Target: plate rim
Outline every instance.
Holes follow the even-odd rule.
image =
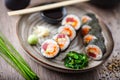
[[[65,70],[64,68],[60,68],[60,67],[58,67],[48,64],[36,58],[36,57],[31,54],[23,44],[23,43],[20,41],[19,32],[18,32],[19,23],[20,23],[20,21],[23,17],[26,16],[26,15],[24,15],[19,18],[19,20],[17,21],[17,24],[16,24],[16,34],[17,34],[17,37],[19,42],[22,47],[26,51],[25,54],[27,54],[32,60],[34,60],[35,62],[39,63],[41,66],[48,68],[48,69],[54,70],[54,71],[64,72],[64,73],[81,73],[81,72],[86,72],[86,71],[89,71],[97,68],[97,67],[101,66],[110,56],[112,54],[114,48],[114,40],[112,36],[112,34],[109,28],[109,25],[104,23],[103,21],[102,22],[103,22],[103,24],[104,24],[108,32],[111,35],[109,36],[111,38],[112,41],[111,42],[112,42],[112,45],[111,46],[112,46],[112,49],[110,50],[111,53],[109,53],[109,55],[107,55],[107,57],[98,65],[91,68],[88,68],[88,69],[79,69],[80,70],[70,69],[70,68],[66,68]],[[92,9],[91,11],[95,12]],[[30,14],[27,14],[27,15],[30,15]],[[100,20],[102,20],[101,18]],[[31,13],[32,14],[32,13]]]

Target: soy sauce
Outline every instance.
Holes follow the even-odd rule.
[[[55,9],[44,11],[43,10],[44,15],[50,18],[54,19],[58,19],[62,17],[63,17],[63,9],[61,8],[57,8]]]
[[[66,7],[59,7],[61,8],[57,8],[44,11],[40,12],[41,15],[44,21],[50,24],[54,24],[55,25],[60,23],[67,14],[67,12],[65,8]]]

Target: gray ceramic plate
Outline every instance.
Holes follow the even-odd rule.
[[[84,68],[86,69],[75,70],[68,68],[64,67],[64,64],[63,59],[67,53],[67,52],[71,51],[84,52],[84,46],[82,42],[82,37],[81,39],[79,32],[76,38],[71,42],[70,46],[65,52],[61,52],[56,58],[52,59],[47,59],[41,55],[40,51],[40,47],[39,43],[37,46],[31,46],[27,43],[27,39],[28,37],[31,33],[33,29],[33,27],[37,26],[38,25],[44,25],[44,26],[49,28],[51,32],[50,31],[50,36],[47,38],[50,38],[55,34],[57,33],[57,30],[60,25],[52,25],[45,22],[43,20],[39,12],[37,13],[35,13],[22,16],[18,23],[17,30],[17,34],[21,44],[22,44],[23,48],[27,51],[29,56],[33,59],[41,64],[41,65],[50,69],[62,72],[68,72],[73,73],[82,72],[86,71],[91,70],[99,66],[106,61],[112,52],[114,44],[113,39],[111,33],[108,28],[106,24],[104,24],[101,20],[100,23],[102,28],[102,32],[104,36],[105,40],[105,44],[107,49],[107,51],[104,56],[104,58],[100,61],[93,61],[91,60],[88,67]],[[89,12],[91,10],[87,10],[87,8],[83,8],[82,6],[76,6],[78,7],[73,6],[69,6],[67,7],[66,8],[66,9],[69,15],[70,14],[74,14],[80,17],[84,14]]]

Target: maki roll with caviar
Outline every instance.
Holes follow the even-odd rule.
[[[41,53],[44,57],[49,58],[53,58],[58,54],[60,50],[59,46],[56,41],[55,41],[51,39],[47,39],[49,40],[44,41],[41,46]]]
[[[69,40],[73,40],[74,39],[76,35],[76,31],[75,30],[72,26],[68,25],[63,25],[65,26],[62,26],[58,29],[58,33],[64,34],[69,35],[67,36],[71,39]]]
[[[67,15],[62,21],[62,25],[69,24],[70,25],[76,30],[80,29],[81,25],[81,22],[78,16],[71,14],[69,15]]]
[[[56,34],[53,38],[58,44],[61,50],[62,51],[63,51],[68,48],[68,47],[70,43],[70,38],[65,34]]]
[[[92,23],[97,22],[98,24],[98,20],[95,14],[91,13],[89,13],[85,14],[85,15],[81,17],[82,24],[85,24],[91,22]]]
[[[93,40],[95,41],[91,41],[85,49],[86,52],[89,57],[95,60],[99,60],[102,59],[103,56],[106,51],[106,48],[104,43],[99,40]]]

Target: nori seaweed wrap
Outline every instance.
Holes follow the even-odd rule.
[[[97,23],[92,23],[94,24],[83,25],[81,29],[81,34],[83,37],[88,34],[94,35],[97,36],[99,34],[101,34],[102,30],[99,24]]]
[[[98,40],[104,43],[104,41],[105,41],[103,36],[101,32],[100,34],[99,30],[98,32],[96,31],[90,31],[89,33],[90,35],[94,35],[97,39]]]
[[[106,48],[104,42],[99,39],[92,41],[87,45],[91,45],[92,44],[98,46],[102,51],[104,54],[106,52]]]
[[[102,34],[98,32],[96,34],[92,33],[90,33],[83,38],[84,43],[86,47],[91,41],[92,41],[96,40],[101,42],[102,43],[106,42],[105,41],[105,40]],[[87,41],[87,42],[86,43],[86,41]]]
[[[96,16],[96,15],[92,13],[88,13],[81,18],[83,24],[82,24],[81,28],[81,32],[83,39],[84,45],[86,46],[85,50],[88,56],[95,60],[100,60],[106,51],[106,47],[104,43],[105,41],[105,40],[102,33],[102,29],[99,23],[99,21]]]
[[[95,60],[100,60],[103,56],[106,51],[106,48],[104,42],[103,42],[100,40],[96,40],[98,39],[95,40],[90,42],[86,48],[85,49],[86,52],[88,56]]]
[[[82,16],[81,20],[83,24],[83,25],[89,23],[99,23],[99,21],[96,16],[96,15],[92,13],[88,13],[86,14],[83,16]]]
[[[90,17],[91,17],[93,22],[96,21],[94,22],[99,22],[95,14],[91,13],[87,13],[86,15]]]

